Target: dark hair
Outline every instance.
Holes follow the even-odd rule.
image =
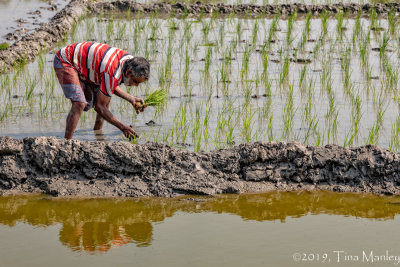
[[[147,80],[149,77],[150,69],[150,65],[148,61],[145,58],[141,57],[135,57],[133,58],[128,60],[124,63],[123,72],[126,73],[126,71],[131,70],[133,74],[134,77],[145,77]]]

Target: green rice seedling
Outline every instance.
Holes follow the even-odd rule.
[[[282,133],[282,138],[288,138],[291,131],[292,131],[293,126],[294,112],[295,114],[293,107],[294,102],[293,101],[293,90],[294,86],[289,84],[288,89],[287,96],[284,108],[283,117],[283,121],[284,123]]]
[[[201,129],[199,133],[200,134],[198,134],[196,139],[194,151],[197,152],[199,152],[201,149],[202,132],[202,131]]]
[[[360,51],[361,61],[364,67],[368,65],[368,53],[367,53],[369,45],[369,32],[368,34],[363,40],[360,46]]]
[[[253,137],[252,130],[252,123],[254,115],[254,113],[251,109],[249,105],[242,113],[242,133],[244,138],[246,142],[251,142]]]
[[[241,40],[242,32],[243,34],[242,24],[241,20],[238,20],[237,24],[236,25],[236,31],[237,41],[240,42]]]
[[[377,13],[375,7],[372,7],[370,10],[370,14],[369,19],[370,17],[370,22],[371,28],[377,28]]]
[[[380,98],[378,104],[378,109],[376,115],[376,120],[375,125],[371,128],[370,129],[369,134],[367,139],[366,144],[377,144],[379,137],[379,135],[382,125],[384,113],[385,113],[386,109],[383,108],[383,100],[384,99]]]
[[[192,142],[195,143],[195,141],[198,136],[200,129],[200,125],[201,123],[200,118],[200,114],[201,110],[200,106],[197,105],[195,109],[195,117],[193,118],[192,119],[194,123],[192,129]]]
[[[339,12],[337,14],[337,23],[336,27],[338,36],[340,39],[341,41],[343,37],[343,28],[344,30],[343,23],[343,13],[340,9]]]
[[[259,108],[259,114],[258,118],[261,120],[267,119],[270,114],[271,111],[272,101],[271,97],[267,97],[266,99],[267,100],[263,102],[263,106]]]
[[[338,113],[336,110],[334,114],[332,117],[333,118],[328,119],[327,124],[328,122],[327,135],[327,142],[329,143],[332,137],[332,140],[336,139],[337,135],[337,123]]]
[[[303,84],[304,86],[307,70],[307,66],[304,66],[302,69],[301,74],[300,72],[299,84],[299,88],[303,88]]]
[[[114,32],[114,20],[112,19],[110,19],[107,25],[106,30],[106,34],[107,40],[111,40],[112,36]]]
[[[44,70],[44,59],[42,54],[40,53],[38,57],[38,65],[39,73],[42,77]]]
[[[208,35],[211,29],[212,25],[212,21],[210,20],[208,21],[202,21],[202,24],[203,40],[206,41],[208,40]]]
[[[296,11],[290,15],[288,19],[287,30],[286,39],[286,43],[288,47],[289,47],[293,40],[291,37],[293,29],[293,27],[295,20],[297,16],[297,11]]]
[[[206,77],[208,73],[209,75],[209,70],[211,62],[212,54],[212,47],[208,47],[207,50],[205,57],[204,72],[206,75]]]
[[[225,34],[225,21],[224,21],[220,23],[219,28],[218,34],[219,38],[218,40],[220,45],[222,46],[224,42]]]
[[[246,76],[247,78],[248,69],[251,55],[252,51],[251,47],[250,45],[246,45],[245,48],[243,55],[241,70],[241,75],[240,73],[241,79],[242,82]]]
[[[166,90],[162,89],[158,89],[160,90],[155,90],[150,93],[144,100],[144,105],[156,107],[160,107],[164,105],[166,102],[167,98],[167,94]]]
[[[278,27],[278,22],[280,15],[280,13],[276,13],[271,23],[271,25],[269,29],[267,41],[264,45],[266,47],[267,52],[270,48],[272,41],[276,36],[276,32]]]
[[[2,42],[4,43],[0,43],[0,51],[8,49],[10,45],[6,42]]]
[[[390,59],[385,56],[384,57],[382,67],[385,72],[386,75],[385,75],[388,82],[388,87],[392,88],[396,88],[396,87],[398,83],[398,74],[394,69],[391,63]]]
[[[389,31],[393,36],[396,32],[396,28],[397,28],[398,21],[396,17],[396,10],[392,7],[391,6],[387,19],[388,17]]]
[[[258,33],[259,29],[258,20],[256,19],[253,25],[252,38],[252,43],[253,47],[255,45],[257,41]]]
[[[186,47],[185,56],[185,65],[183,77],[184,87],[187,88],[188,88],[189,77],[190,69],[190,59],[188,47]]]
[[[122,40],[124,37],[126,33],[126,29],[127,25],[126,23],[121,23],[121,21],[118,21],[117,24],[117,31],[115,39],[118,40]],[[146,43],[147,45],[147,42]]]
[[[186,21],[185,20],[184,33],[184,38],[187,44],[188,43],[189,43],[193,36],[192,29],[192,24],[194,23]]]
[[[392,151],[399,150],[400,148],[400,113],[398,113],[398,115],[395,121],[396,122],[392,122],[391,137],[390,141],[389,142],[389,149]]]
[[[354,98],[352,108],[352,127],[349,133],[348,141],[347,139],[346,141],[346,145],[351,146],[358,140],[360,122],[361,120],[361,100],[359,96],[358,95]]]
[[[303,118],[306,122],[307,121],[311,118],[312,109],[313,105],[313,100],[314,92],[313,88],[315,87],[315,83],[311,78],[311,81],[309,83],[307,93],[307,101],[304,107]]]
[[[226,137],[226,143],[229,144],[234,144],[235,142],[235,137],[233,133],[234,133],[235,126],[233,125],[228,124],[228,131]]]
[[[268,121],[267,133],[268,135],[268,140],[270,143],[273,139],[274,141],[273,128],[273,114],[271,114]]]
[[[344,73],[344,85],[345,89],[351,88],[350,87],[350,79],[351,73],[350,69],[351,55],[351,47],[349,46],[345,51],[341,59],[341,66]]]
[[[323,42],[323,38],[324,37],[320,36],[317,41],[315,47],[314,45],[313,51],[314,59],[318,57],[320,49],[321,49]]]
[[[328,29],[328,23],[329,13],[324,9],[322,13],[321,14],[322,31],[323,35],[325,35],[327,33]]]
[[[34,91],[36,84],[37,86],[37,82],[36,73],[33,79],[28,78],[27,81],[26,85],[26,89],[25,93],[26,101],[29,101],[33,96]]]
[[[388,32],[384,32],[382,39],[380,43],[379,52],[380,58],[383,58],[385,55],[390,39],[387,33]]]
[[[208,127],[210,116],[210,107],[206,107],[205,114],[203,122],[203,127],[202,131],[205,143],[207,144],[209,139]]]
[[[361,19],[362,11],[359,11],[357,14],[356,20],[355,24],[353,28],[353,33],[352,38],[353,44],[355,47],[356,41],[361,31]]]
[[[155,41],[158,34],[158,33],[160,26],[159,22],[152,17],[151,18],[148,23],[148,26],[149,24],[151,29],[150,31],[150,35],[149,40],[151,41]]]
[[[290,62],[289,57],[287,54],[284,60],[284,63],[282,67],[282,69],[280,75],[280,84],[283,84],[286,80],[287,82],[287,78],[289,74],[289,70]]]

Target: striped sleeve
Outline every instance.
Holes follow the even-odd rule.
[[[101,73],[101,85],[100,87],[101,91],[105,96],[110,97],[111,97],[114,90],[112,88],[113,82],[113,78],[107,73],[103,73],[105,72]]]

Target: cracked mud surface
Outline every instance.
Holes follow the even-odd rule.
[[[56,196],[161,196],[168,197],[186,194],[210,195],[224,193],[265,192],[275,190],[313,190],[318,189],[345,192],[371,192],[375,194],[400,195],[400,155],[372,145],[348,149],[333,144],[322,147],[305,146],[299,143],[257,143],[240,145],[231,149],[194,153],[151,142],[144,145],[135,145],[125,142],[92,142],[73,140],[62,140],[50,137],[27,138],[20,140],[3,136],[0,140],[0,195],[31,193],[44,193]]]

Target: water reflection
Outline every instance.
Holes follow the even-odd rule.
[[[324,192],[274,192],[263,194],[237,195],[224,195],[213,197],[198,197],[192,198],[184,197],[171,199],[159,198],[131,199],[53,199],[46,196],[32,196],[4,197],[0,198],[0,224],[12,226],[19,222],[27,223],[34,226],[44,227],[56,224],[62,225],[59,235],[60,242],[75,251],[85,251],[89,253],[102,252],[130,243],[134,243],[138,246],[150,246],[153,239],[153,222],[162,222],[165,218],[173,216],[177,211],[189,213],[207,212],[236,214],[245,220],[269,221],[276,220],[284,222],[287,217],[300,217],[309,214],[326,214],[361,217],[376,220],[382,220],[393,219],[400,211],[400,197],[380,197],[371,195],[359,194]]]

